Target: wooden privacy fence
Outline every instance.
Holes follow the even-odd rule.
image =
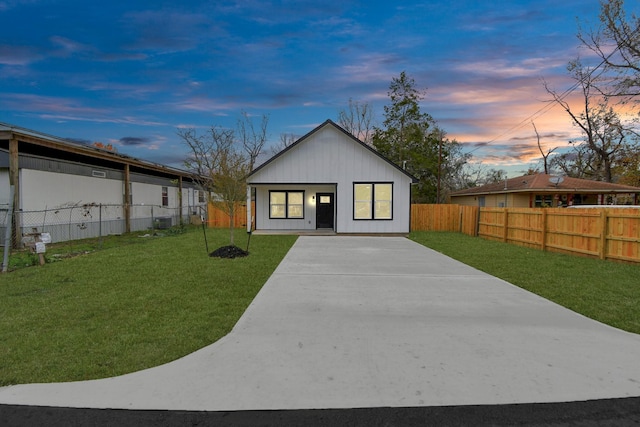
[[[219,228],[229,228],[229,215],[218,205],[211,203],[208,206],[208,215],[206,223],[208,227]],[[237,203],[235,209],[234,222],[236,227],[246,227],[247,222],[246,203]],[[255,218],[255,206],[253,203],[252,206],[253,215]]]
[[[412,205],[412,230],[447,231],[454,231],[493,240],[545,250],[612,260],[640,263],[640,208],[481,208],[457,205]]]
[[[480,208],[475,206],[469,206],[446,204],[411,204],[411,230],[418,231],[446,231],[459,232],[473,236],[477,236],[477,231],[478,215]]]

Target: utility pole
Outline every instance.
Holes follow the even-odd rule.
[[[436,204],[440,204],[441,182],[441,173],[442,151],[442,143],[443,135],[442,131],[439,131],[439,136],[438,163],[437,186],[437,191]]]

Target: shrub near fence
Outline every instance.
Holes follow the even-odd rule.
[[[611,260],[640,263],[640,208],[578,208],[574,209],[558,208],[481,208],[458,205],[412,205],[412,230],[437,231],[454,231],[493,240],[544,250]]]

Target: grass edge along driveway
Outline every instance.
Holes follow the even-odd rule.
[[[143,243],[111,248],[39,267],[26,268],[0,276],[0,385],[36,382],[72,381],[116,376],[169,362],[214,342],[229,332],[295,241],[296,236],[252,236],[249,257],[230,260],[207,257],[201,230],[193,229],[185,234],[149,239]],[[640,287],[637,283],[640,266],[623,264],[552,253],[447,232],[411,232],[410,239],[592,318],[631,332],[640,333]],[[207,230],[210,251],[228,243],[228,230]],[[244,245],[243,233],[235,233],[239,246]]]
[[[23,383],[85,380],[115,376],[159,365],[179,358],[216,341],[229,332],[295,241],[296,236],[252,236],[248,257],[232,259],[211,258],[207,254],[202,230],[193,228],[183,234],[147,238],[143,244],[125,245],[67,259],[40,267],[25,268],[0,276],[0,386]],[[206,233],[210,251],[229,243],[229,231],[208,229]],[[246,247],[246,234],[236,231],[236,245]]]
[[[632,333],[640,334],[640,265],[627,264],[549,252],[450,232],[411,232],[410,239],[484,272],[490,274],[543,297],[581,314],[601,322]]]

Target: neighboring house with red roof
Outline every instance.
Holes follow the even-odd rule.
[[[486,207],[557,207],[577,205],[621,205],[630,204],[637,205],[640,201],[640,188],[636,187],[605,182],[565,177],[561,177],[545,174],[536,174],[517,177],[498,182],[454,192],[450,196],[451,204]]]

